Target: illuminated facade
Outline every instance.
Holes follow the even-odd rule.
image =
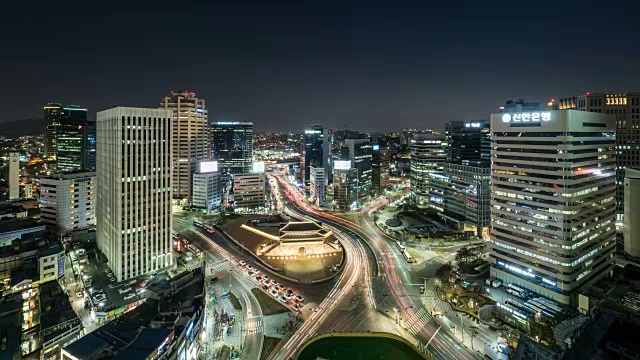
[[[56,150],[56,129],[59,125],[62,112],[62,105],[55,103],[49,103],[44,108],[45,131],[44,134],[44,158],[55,158]]]
[[[636,168],[629,168],[625,170],[624,189],[624,226],[623,230],[624,236],[624,251],[628,254],[635,257],[640,258],[640,169]]]
[[[264,173],[251,173],[247,174],[239,174],[233,175],[233,183],[234,205],[235,209],[254,210],[260,210],[265,207],[266,199],[266,190],[265,188],[266,178]]]
[[[357,186],[357,202],[360,203],[366,200],[366,198],[370,195],[372,187],[372,146],[369,138],[359,138],[357,139],[349,138],[344,140],[346,154],[351,162],[351,167],[357,170],[358,177]],[[346,156],[341,159],[346,161]]]
[[[172,228],[171,206],[172,200],[172,112],[168,110],[125,107],[116,107],[97,113],[97,136],[99,140],[96,177],[97,181],[97,245],[105,256],[118,281],[121,281],[174,265],[171,234]]]
[[[447,158],[448,148],[448,144],[443,134],[437,133],[414,133],[410,142],[410,178],[411,197],[416,206],[423,208],[433,208],[437,211],[443,211],[444,195],[441,188],[432,185],[430,179],[430,174],[443,174],[443,167]]]
[[[254,135],[252,122],[213,122],[210,127],[211,145],[211,160],[217,160],[219,167],[224,175],[233,174],[247,174],[252,172],[253,162],[253,153]]]
[[[373,152],[372,153],[372,193],[378,195],[383,194],[384,190],[390,186],[390,163],[388,150],[380,150],[380,145],[372,145]]]
[[[65,233],[80,229],[85,229],[96,225],[96,176],[95,172],[73,172],[69,173],[64,173],[54,174],[40,178],[40,192],[39,205],[41,212],[40,218],[42,222],[50,227],[57,229],[59,233]]]
[[[313,199],[316,205],[320,206],[324,203],[325,199],[325,191],[326,175],[324,167],[310,167],[310,198]]]
[[[56,163],[58,172],[75,171],[95,171],[96,161],[96,127],[95,122],[87,120],[87,110],[72,106],[63,109],[63,116],[60,123],[56,128]]]
[[[302,152],[301,160],[302,164],[301,169],[305,187],[305,195],[310,195],[311,172],[310,167],[323,168],[325,173],[328,173],[329,165],[328,167],[330,149],[328,129],[327,129],[320,125],[313,125],[306,129],[303,135]],[[327,180],[325,178],[325,186]]]
[[[566,110],[572,109],[591,112],[613,114],[616,119],[616,159],[617,163],[616,174],[616,181],[617,187],[616,194],[617,220],[621,225],[624,211],[624,185],[625,169],[631,167],[640,167],[640,92],[630,92],[621,94],[589,93],[574,97],[559,99],[553,99],[548,103],[549,109]]]
[[[163,98],[160,108],[173,111],[173,184],[172,188],[173,198],[182,200],[191,198],[192,175],[196,170],[197,163],[206,159],[208,152],[207,148],[208,140],[207,132],[208,117],[204,99],[197,99],[195,92],[179,91]]]
[[[220,208],[222,201],[222,188],[221,175],[218,171],[205,173],[197,172],[193,174],[192,206],[196,208],[203,209],[207,211],[211,211]]]
[[[536,111],[520,113],[501,113],[491,115],[492,146],[491,185],[491,276],[527,289],[559,302],[567,304],[577,302],[577,293],[610,272],[615,248],[615,117],[610,115],[569,110],[565,111]]]
[[[351,168],[348,161],[334,161],[333,182],[333,203],[334,209],[341,211],[347,211],[351,209],[355,202],[357,202],[358,195],[357,191],[358,177],[358,173],[357,169]],[[342,167],[337,166],[344,163],[346,166]]]

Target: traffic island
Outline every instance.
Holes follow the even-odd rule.
[[[250,290],[256,298],[261,308],[263,315],[265,316],[282,313],[289,312],[289,310],[283,305],[264,292],[257,288],[254,288]]]
[[[417,360],[428,359],[427,355],[419,351],[415,346],[405,339],[397,335],[386,333],[372,333],[332,333],[321,335],[304,344],[297,358],[300,360],[331,359],[383,359],[406,360]],[[339,353],[339,357],[335,356]]]
[[[270,269],[291,281],[302,283],[315,283],[325,281],[337,275],[343,263],[345,254],[342,246],[335,237],[332,231],[323,228],[321,224],[310,221],[289,221],[285,223],[281,217],[255,216],[246,216],[243,222],[237,222],[235,226],[221,228],[228,237],[261,263]]]

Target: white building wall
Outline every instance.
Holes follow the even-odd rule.
[[[108,258],[110,267],[119,281],[168,267],[173,265],[171,230],[172,226],[171,210],[172,160],[172,114],[170,110],[123,107],[117,107],[97,113],[97,186],[97,243],[100,249]]]
[[[56,228],[59,233],[66,233],[75,230],[87,228],[96,225],[96,179],[95,172],[78,172],[76,173],[70,173],[54,174],[40,179],[40,195],[39,204],[41,211],[41,221],[48,226]]]
[[[634,168],[627,168],[625,172],[624,185],[624,225],[623,229],[624,235],[624,251],[628,254],[635,257],[640,257],[640,169]]]
[[[9,191],[9,200],[16,200],[20,198],[19,190],[20,176],[20,166],[19,153],[15,152],[11,152],[9,155],[8,181]]]
[[[222,189],[221,176],[220,172],[203,173],[197,173],[193,174],[192,205],[197,208],[206,209],[209,211],[215,210],[221,206],[222,194]]]

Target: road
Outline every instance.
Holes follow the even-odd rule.
[[[389,318],[393,319],[399,326],[412,334],[419,347],[427,346],[427,350],[434,358],[445,359],[474,359],[481,358],[480,354],[464,346],[460,342],[439,319],[435,319],[424,307],[421,300],[418,286],[411,287],[412,291],[407,292],[407,285],[413,284],[406,267],[398,264],[402,264],[397,257],[397,251],[391,248],[387,242],[383,240],[380,234],[372,228],[371,221],[365,220],[364,227],[335,216],[315,210],[300,200],[298,191],[280,177],[276,177],[281,187],[287,190],[287,196],[290,201],[294,202],[297,210],[317,220],[330,225],[347,235],[349,239],[355,238],[361,244],[368,243],[376,254],[378,269],[382,279],[372,281],[378,286],[382,287],[384,291],[376,291],[381,297],[378,308],[378,312],[388,313]],[[404,331],[399,332],[404,335]]]

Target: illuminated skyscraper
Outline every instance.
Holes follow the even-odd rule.
[[[160,108],[173,111],[173,185],[172,190],[174,199],[187,200],[191,198],[192,176],[196,169],[197,164],[207,158],[208,134],[207,136],[208,118],[204,100],[197,98],[195,92],[179,91],[163,98]]]
[[[438,188],[431,186],[429,174],[437,174],[441,175],[443,172],[443,167],[447,157],[448,146],[444,134],[434,133],[414,133],[410,142],[410,174],[411,178],[410,182],[411,196],[416,206],[423,208],[436,207],[441,209],[444,202],[444,196]]]
[[[62,105],[55,103],[50,103],[44,107],[45,133],[44,131],[44,154],[45,158],[55,158],[56,150],[56,130],[57,126],[59,126],[62,113]]]
[[[608,273],[612,269],[615,246],[615,116],[605,114],[569,110],[565,111],[541,111],[507,112],[491,115],[492,148],[491,183],[491,276],[499,278],[506,284],[514,284],[564,304],[577,303],[577,294]]]
[[[640,92],[629,92],[619,94],[591,93],[563,99],[551,99],[548,105],[550,109],[567,110],[572,109],[591,112],[611,114],[616,117],[616,147],[617,157],[616,179],[617,189],[616,193],[617,219],[621,225],[624,211],[624,186],[625,168],[640,167]]]
[[[168,267],[173,265],[172,244],[171,190],[172,186],[172,113],[168,110],[125,107],[117,107],[97,113],[98,156],[96,177],[97,183],[97,244],[101,251],[105,254],[116,277],[120,281]]]
[[[252,122],[232,122],[225,121],[221,122],[213,122],[210,129],[211,133],[211,150],[212,160],[217,160],[219,169],[222,171],[223,175],[236,174],[246,174],[252,172],[253,160],[253,151],[254,135]]]
[[[310,189],[311,175],[310,167],[320,168],[324,168],[324,173],[328,173],[328,163],[330,151],[328,129],[327,129],[320,125],[313,125],[306,129],[303,135],[301,165],[302,177],[304,181],[305,193],[308,197],[310,194]],[[329,178],[325,178],[325,185]]]

